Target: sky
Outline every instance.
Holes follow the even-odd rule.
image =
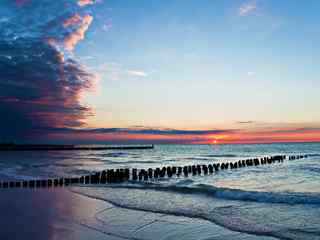
[[[320,47],[318,43],[320,39],[319,16],[320,4],[318,0],[303,1],[293,0],[216,0],[187,1],[181,0],[164,1],[156,0],[55,0],[1,0],[0,7],[0,141],[72,143],[181,143],[197,144],[320,141],[319,82]]]

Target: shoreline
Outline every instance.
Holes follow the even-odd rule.
[[[186,239],[249,239],[247,240],[259,239],[272,240],[277,238],[259,236],[233,231],[208,221],[195,218],[148,212],[147,211],[133,210],[118,207],[105,201],[96,199],[72,192],[71,190],[63,188],[57,189],[12,189],[2,190],[2,198],[0,198],[0,206],[2,214],[0,221],[3,230],[0,233],[0,239],[19,239],[23,238],[38,239],[106,239],[116,240],[123,239],[175,239],[179,237]],[[18,226],[24,226],[22,230]]]

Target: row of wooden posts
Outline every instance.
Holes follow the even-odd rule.
[[[234,169],[246,167],[263,165],[283,162],[285,159],[292,160],[306,158],[307,155],[288,156],[284,155],[277,155],[275,156],[250,159],[231,162],[214,163],[206,165],[199,165],[177,166],[170,166],[153,169],[152,168],[146,169],[139,169],[135,168],[131,169],[114,169],[104,170],[101,172],[97,172],[93,174],[79,177],[67,178],[45,179],[18,181],[10,181],[0,182],[0,188],[37,188],[58,187],[74,185],[92,184],[93,185],[97,184],[118,183],[131,180],[134,181],[145,181],[167,177],[170,178],[175,176],[178,177],[182,176],[187,177],[190,175],[194,176],[197,175],[206,175],[215,173],[221,170]]]

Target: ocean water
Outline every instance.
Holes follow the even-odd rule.
[[[207,145],[156,145],[154,150],[72,151],[28,152],[1,152],[0,163],[0,177],[8,179],[25,179],[84,175],[89,173],[106,169],[127,167],[143,168],[169,166],[181,166],[193,164],[207,164],[216,162],[231,161],[281,154],[292,155],[302,154],[310,157],[301,159],[261,166],[227,170],[205,176],[174,177],[170,179],[152,180],[143,183],[135,182],[94,186],[77,187],[72,190],[86,196],[106,201],[120,207],[153,212],[192,217],[208,220],[229,229],[264,236],[271,236],[283,239],[320,239],[320,143],[279,143],[275,144]]]

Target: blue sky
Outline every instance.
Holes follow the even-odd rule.
[[[319,1],[311,1],[307,4],[300,1],[238,1],[141,1],[137,2],[127,1],[107,1],[97,13],[98,19],[87,33],[87,38],[76,47],[76,54],[93,57],[85,62],[101,75],[98,92],[87,98],[88,103],[96,106],[97,115],[89,121],[100,126],[107,120],[113,125],[132,125],[137,124],[152,125],[181,126],[182,121],[186,127],[207,127],[214,124],[244,120],[251,120],[273,122],[294,122],[319,121],[320,115],[316,110],[318,103],[317,89],[320,85],[318,80],[319,48],[316,44],[320,35],[317,22],[320,5]],[[98,31],[100,18],[111,23],[112,27],[107,31]]]
[[[12,133],[7,129],[16,129],[14,136],[18,138],[53,135],[65,138],[70,129],[103,129],[102,135],[96,136],[97,130],[91,136],[104,140],[104,136],[110,140],[124,129],[127,135],[133,127],[131,138],[143,138],[140,134],[161,131],[161,137],[167,133],[172,137],[172,132],[189,129],[192,136],[195,130],[232,134],[230,138],[241,142],[257,139],[257,133],[263,132],[262,141],[272,140],[279,132],[290,132],[293,141],[320,139],[320,119],[318,90],[320,86],[319,77],[320,48],[318,44],[320,38],[319,19],[320,1],[231,0],[217,1],[153,1],[75,0],[44,1],[28,0],[5,0],[0,9],[0,68],[3,80],[0,86],[0,113],[6,116],[1,121],[2,138],[7,139]],[[286,140],[288,136],[276,136],[277,140]],[[254,134],[250,140],[247,132]],[[84,142],[89,131],[85,131]],[[268,130],[270,137],[266,138]]]

